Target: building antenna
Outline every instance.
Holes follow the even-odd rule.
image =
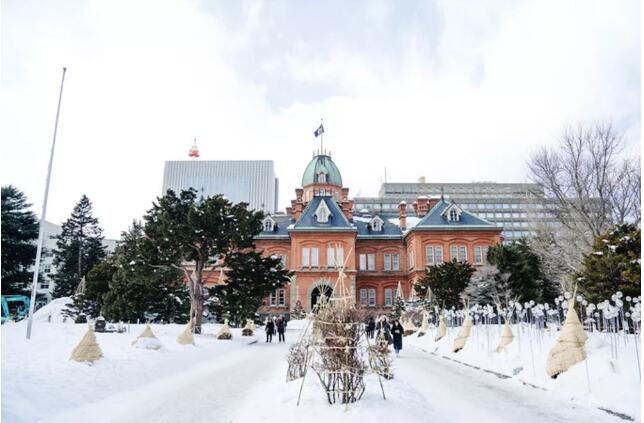
[[[387,170],[385,166],[384,171],[384,181],[386,185],[387,182]]]

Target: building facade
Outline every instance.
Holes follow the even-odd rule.
[[[538,199],[543,197],[543,187],[537,184],[525,183],[503,183],[485,182],[463,183],[427,183],[421,177],[418,183],[382,183],[378,197],[364,197],[355,199],[355,210],[365,210],[372,213],[390,212],[396,210],[400,201],[406,201],[410,212],[413,208],[413,203],[420,196],[434,197],[443,196],[447,200],[451,200],[479,217],[491,222],[503,230],[502,235],[506,241],[516,240],[523,237],[529,237],[537,230],[550,226],[556,225],[556,221],[548,211],[548,204]]]
[[[266,160],[246,161],[227,161],[190,160],[186,161],[165,161],[162,194],[165,194],[169,188],[178,193],[182,190],[192,188],[205,197],[222,194],[234,203],[245,202],[253,209],[262,210],[269,213],[275,213],[278,203],[278,180],[275,176],[273,161]]]
[[[469,262],[475,266],[485,265],[487,248],[502,241],[501,228],[467,211],[464,207],[444,198],[418,197],[410,209],[405,201],[398,202],[397,209],[358,213],[353,200],[349,198],[349,188],[343,186],[341,173],[329,155],[317,154],[305,169],[300,188],[295,189],[295,198],[284,214],[268,215],[263,222],[263,230],[256,238],[256,245],[264,254],[281,257],[283,265],[293,272],[290,284],[276,290],[266,301],[260,312],[269,313],[287,313],[299,304],[307,311],[313,307],[322,295],[330,295],[338,278],[338,267],[344,265],[348,285],[358,305],[374,312],[381,312],[393,306],[399,282],[405,298],[410,296],[413,284],[424,275],[428,267],[453,259]]]

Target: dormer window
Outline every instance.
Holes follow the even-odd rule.
[[[318,182],[321,183],[326,183],[326,173],[322,172],[321,171],[318,175]]]
[[[273,232],[275,228],[276,223],[275,222],[270,216],[267,216],[263,221],[263,231],[266,232]]]
[[[318,223],[328,223],[329,217],[331,216],[331,212],[328,207],[326,203],[322,198],[320,202],[320,203],[314,214],[316,217]]]
[[[380,217],[376,216],[369,222],[369,226],[372,232],[381,232],[383,227],[384,222]]]
[[[446,208],[442,214],[442,216],[448,220],[450,222],[456,222],[460,221],[460,217],[462,213],[462,209],[460,209],[457,205],[452,203],[449,207]]]

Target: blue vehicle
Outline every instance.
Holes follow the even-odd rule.
[[[2,296],[2,312],[1,323],[4,324],[6,320],[10,319],[16,321],[24,319],[28,314],[30,303],[29,297],[22,295],[9,295],[7,296]]]

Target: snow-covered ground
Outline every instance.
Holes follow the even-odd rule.
[[[348,407],[328,405],[315,374],[310,371],[305,382],[300,406],[295,405],[302,380],[285,383],[288,346],[296,340],[304,321],[292,321],[288,326],[286,344],[266,343],[260,327],[253,338],[242,337],[239,329],[232,329],[233,341],[221,341],[214,337],[220,325],[205,325],[205,334],[196,337],[196,345],[179,346],[175,338],[184,328],[178,325],[152,325],[152,329],[165,347],[161,352],[133,348],[130,343],[143,329],[143,325],[132,325],[130,334],[96,334],[105,357],[91,366],[69,361],[69,355],[88,327],[83,324],[65,324],[36,320],[31,341],[25,340],[26,323],[2,325],[2,422],[181,422],[354,422],[405,422],[428,421],[453,422],[487,421],[520,423],[549,421],[620,422],[619,418],[597,409],[582,390],[574,400],[549,385],[547,391],[525,386],[517,379],[504,379],[442,358],[427,352],[436,347],[430,334],[423,338],[407,337],[401,356],[395,359],[395,379],[383,382],[387,399],[383,401],[377,377],[368,376],[366,394],[361,401]],[[476,355],[476,345],[472,344],[463,349],[460,359]],[[513,351],[498,358],[498,362],[509,361]],[[599,366],[591,361],[591,373]],[[555,383],[565,382],[567,378],[559,378]],[[618,411],[629,412],[621,406]],[[479,355],[488,358],[482,350]]]
[[[457,327],[449,328],[447,336],[438,342],[434,341],[436,331],[432,329],[426,336],[419,338],[414,335],[405,338],[406,344],[430,353],[512,377],[515,381],[522,381],[548,390],[574,401],[608,409],[635,417],[640,415],[640,378],[636,353],[640,348],[633,334],[627,337],[588,332],[589,338],[584,348],[589,359],[576,365],[555,379],[550,378],[546,372],[546,363],[548,355],[558,336],[558,332],[554,332],[530,330],[529,325],[523,325],[520,332],[517,325],[512,325],[514,340],[503,353],[495,352],[501,337],[502,325],[489,325],[487,326],[473,326],[471,335],[464,348],[456,353],[452,352],[454,340],[458,331]],[[611,340],[617,348],[617,360],[611,357]]]

